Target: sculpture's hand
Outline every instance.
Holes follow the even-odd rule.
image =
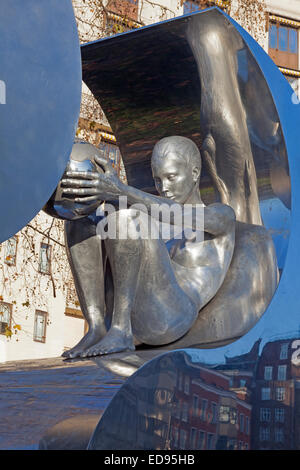
[[[111,163],[104,158],[99,156],[95,156],[95,162],[99,171],[90,172],[70,171],[66,173],[67,178],[64,178],[60,184],[64,187],[63,194],[67,196],[75,197],[75,202],[83,204],[89,204],[97,201],[102,202],[102,201],[115,199],[122,195],[122,188],[123,184],[118,177],[116,170],[112,167]]]

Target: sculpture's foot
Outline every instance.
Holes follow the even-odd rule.
[[[134,351],[135,348],[132,335],[128,336],[123,332],[117,329],[111,328],[104,338],[96,344],[81,353],[81,357],[95,356],[127,351]]]
[[[68,359],[79,357],[86,357],[81,355],[94,345],[96,345],[102,339],[104,335],[98,332],[91,330],[89,330],[87,334],[79,341],[79,343],[69,350],[64,352],[61,356]]]

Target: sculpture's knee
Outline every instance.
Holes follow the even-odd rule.
[[[120,240],[124,240],[128,239],[132,240],[141,239],[148,239],[149,217],[146,213],[139,210],[128,208],[129,209],[124,209],[110,213],[106,218],[106,221],[108,237],[106,238],[115,238]]]

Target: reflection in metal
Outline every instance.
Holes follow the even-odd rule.
[[[231,341],[246,333],[259,319],[271,300],[276,286],[276,257],[261,220],[274,241],[280,272],[283,268],[289,236],[290,192],[284,117],[278,111],[279,96],[273,89],[282,85],[280,99],[288,100],[287,83],[261,48],[223,13],[216,8],[158,24],[110,39],[97,41],[82,47],[83,78],[103,108],[115,133],[125,164],[129,186],[121,185],[109,168],[110,185],[103,186],[108,179],[100,176],[93,182],[97,187],[99,200],[127,194],[130,203],[158,200],[148,192],[154,193],[153,180],[150,170],[150,157],[155,143],[164,137],[176,134],[189,137],[199,146],[205,164],[200,181],[201,198],[207,206],[217,201],[232,206],[237,218],[234,248],[223,250],[228,259],[219,270],[205,302],[199,302],[200,289],[193,291],[193,283],[198,275],[187,276],[191,265],[184,262],[174,269],[174,251],[170,250],[172,266],[163,246],[157,243],[151,260],[136,289],[136,274],[141,259],[147,260],[147,254],[136,243],[129,259],[129,246],[106,242],[101,246],[97,240],[95,223],[91,218],[68,222],[65,227],[70,261],[83,312],[89,324],[89,332],[75,348],[65,353],[65,357],[95,355],[133,347],[127,309],[133,309],[133,327],[137,343],[160,345],[173,342],[168,348],[215,346]],[[118,312],[117,329],[112,329],[103,344],[102,339],[110,325],[113,304]],[[168,289],[167,301],[162,305],[161,286],[163,273],[167,273]],[[151,291],[150,277],[158,279],[155,291]],[[119,216],[131,220],[130,211]],[[282,186],[278,182],[278,173],[284,176]],[[88,197],[90,189],[78,189]],[[261,62],[267,68],[269,75],[262,71]],[[195,322],[195,308],[201,311]],[[121,329],[125,334],[125,339],[118,334]],[[199,194],[192,202],[199,203]],[[159,322],[166,321],[166,329]],[[168,193],[160,191],[167,198]],[[212,257],[206,262],[213,263]],[[157,267],[163,262],[164,268]]]
[[[76,203],[69,198],[63,196],[63,189],[61,186],[61,182],[60,182],[49,200],[43,208],[44,211],[53,217],[60,218],[66,220],[76,220],[85,217],[95,211],[99,205],[99,201],[88,206]],[[102,152],[93,145],[86,142],[76,139],[72,149],[66,169],[62,178],[64,177],[67,171],[73,171],[90,172],[97,171],[97,168],[94,162],[95,155],[102,155]]]
[[[49,198],[64,170],[72,147],[80,107],[81,77],[80,51],[76,25],[71,1],[54,0],[50,2],[12,0],[1,5],[0,33],[1,50],[0,55],[1,82],[0,111],[1,128],[0,133],[1,150],[0,177],[1,196],[0,201],[0,210],[3,218],[0,233],[0,242],[11,237],[28,223],[39,211]]]
[[[269,341],[261,348],[261,339],[257,340],[246,353],[234,356],[224,356],[222,362],[209,365],[202,361],[203,355],[197,350],[189,349],[165,353],[150,361],[133,374],[116,394],[106,409],[95,430],[89,444],[89,449],[122,450],[144,449],[159,450],[197,449],[201,450],[300,449],[300,431],[297,420],[300,414],[300,342],[299,337]]]

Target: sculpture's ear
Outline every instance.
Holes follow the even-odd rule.
[[[200,168],[195,166],[192,171],[193,179],[194,182],[197,182],[199,180],[200,176]]]

